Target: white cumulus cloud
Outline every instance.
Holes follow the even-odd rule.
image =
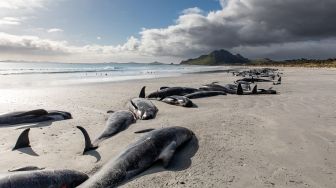
[[[2,17],[4,18],[0,18],[0,26],[3,25],[20,25],[22,20],[22,18],[14,17]]]
[[[25,9],[38,8],[42,8],[44,4],[47,0],[1,0],[0,3],[0,8],[5,9]]]
[[[48,29],[47,32],[50,33],[57,33],[62,32],[65,30],[58,28],[50,28],[52,29]]]
[[[189,8],[182,11],[182,14],[202,14],[203,13],[203,9],[202,11],[201,9],[197,7],[192,7],[194,8]]]

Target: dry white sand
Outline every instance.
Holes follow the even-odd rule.
[[[170,168],[166,170],[157,165],[122,186],[125,187],[314,187],[336,187],[336,69],[326,69],[284,68],[283,84],[273,87],[281,94],[275,95],[245,96],[229,95],[193,100],[199,107],[188,109],[154,101],[159,110],[156,120],[139,121],[128,129],[103,142],[97,150],[81,156],[84,145],[83,135],[74,127],[78,125],[85,127],[93,139],[104,129],[107,110],[125,109],[128,100],[138,95],[140,89],[144,84],[148,87],[147,91],[154,91],[161,86],[186,86],[197,87],[202,84],[218,81],[222,84],[231,82],[237,78],[225,73],[205,74],[192,74],[179,77],[72,86],[34,88],[0,89],[0,113],[40,108],[70,111],[74,118],[70,120],[51,123],[39,124],[37,128],[31,128],[30,135],[32,149],[11,150],[22,129],[17,130],[17,126],[0,128],[0,173],[5,173],[9,169],[30,165],[55,169],[69,168],[79,170],[90,174],[119,153],[129,144],[142,135],[132,133],[140,129],[174,126],[183,126],[189,128],[195,132],[197,139],[185,146],[178,154]],[[260,87],[269,88],[270,84],[261,84]]]

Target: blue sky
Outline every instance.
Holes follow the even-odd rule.
[[[172,62],[177,63],[184,59],[195,57],[219,49],[225,49],[252,59],[257,58],[288,59],[297,58],[334,58],[336,49],[336,25],[334,19],[336,15],[336,0],[279,0],[275,1],[265,0],[146,0],[139,1],[134,0],[0,0],[0,60],[22,60],[72,62],[144,62],[159,61],[168,63]]]
[[[128,0],[63,0],[59,1],[49,2],[47,7],[36,10],[33,14],[33,18],[25,21],[28,26],[26,32],[18,31],[14,33],[21,34],[35,34],[28,28],[62,28],[63,38],[75,44],[82,45],[88,43],[95,43],[105,45],[117,45],[125,42],[129,36],[134,36],[139,37],[139,32],[144,28],[159,28],[168,26],[174,23],[176,18],[186,9],[192,7],[202,7],[202,10],[207,11],[216,10],[220,9],[220,5],[218,1],[214,0],[185,0],[181,1],[175,0],[165,1],[161,0],[144,0],[140,1]],[[57,39],[58,35],[48,37]]]
[[[103,44],[108,45],[116,45],[125,42],[129,36],[134,36],[138,37],[139,32],[143,28],[159,28],[168,26],[174,23],[174,21],[181,13],[185,9],[192,7],[202,7],[203,10],[207,11],[220,9],[220,4],[214,0],[172,0],[168,1],[148,0],[137,1],[131,0],[100,0],[96,1],[88,0],[72,0],[54,4],[53,9],[48,9],[40,12],[38,19],[31,21],[36,27],[63,28],[67,35],[68,40],[78,39],[76,42],[86,42]],[[98,35],[102,40],[97,41]]]

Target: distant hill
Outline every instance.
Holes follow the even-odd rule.
[[[162,63],[160,62],[157,61],[153,62],[147,64],[154,65],[164,65],[166,63]]]
[[[231,53],[228,51],[221,49],[223,50],[218,50],[214,51],[207,55],[203,55],[197,58],[193,59],[186,60],[181,62],[180,64],[187,65],[223,65],[228,64],[226,65],[239,64],[244,64],[250,62],[250,60],[244,57],[239,54],[235,55]]]

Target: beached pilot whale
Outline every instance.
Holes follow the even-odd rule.
[[[167,128],[163,128],[151,131],[130,146],[116,158],[111,160],[106,164],[102,168],[79,187],[86,188],[98,188],[115,187],[126,180],[130,179],[135,176],[144,171],[158,161],[162,161],[164,166],[167,167],[175,152],[178,147],[192,139],[193,135],[194,135],[192,131],[183,127],[169,127]]]
[[[243,81],[252,83],[257,82],[271,82],[273,81],[268,79],[264,79],[251,77],[249,78],[243,78],[236,81],[237,82]]]
[[[71,119],[72,117],[70,113],[69,112],[61,111],[47,111],[43,109],[39,109],[35,110],[27,111],[14,112],[1,115],[0,116],[0,126],[3,125],[12,125],[28,123],[36,123],[46,121],[58,121],[62,120]]]
[[[227,84],[223,86],[218,84],[215,82],[214,82],[210,84],[206,84],[200,87],[199,90],[206,91],[222,91],[229,94],[237,94],[237,90],[238,86],[234,84]],[[250,90],[250,84],[248,83],[244,83],[246,84],[242,84],[242,88],[245,90]]]
[[[71,170],[42,170],[40,171],[33,171],[17,172],[9,173],[5,175],[0,177],[0,187],[3,188],[73,188],[84,182],[84,181],[88,179],[88,175],[77,171]]]
[[[240,84],[238,86],[237,95],[252,95],[267,94],[277,94],[277,92],[271,88],[266,90],[267,89],[258,89],[256,84],[251,92],[244,92]]]
[[[146,120],[155,118],[158,111],[158,109],[152,102],[147,99],[143,98],[145,97],[145,85],[141,90],[139,97],[140,98],[135,98],[131,99],[128,106],[129,106],[129,110],[134,114],[137,119]]]
[[[226,92],[220,91],[197,91],[197,92],[185,95],[185,97],[189,98],[190,99],[194,99],[208,97],[222,95],[227,95]]]
[[[168,104],[180,106],[187,107],[193,107],[194,105],[192,101],[188,98],[184,96],[180,96],[174,95],[173,96],[169,96],[161,100],[161,101],[166,103]]]
[[[128,128],[131,124],[135,123],[136,120],[133,113],[127,110],[121,110],[112,113],[107,120],[105,127],[105,128],[101,134],[92,142],[94,143],[88,142],[86,142],[85,145],[84,153],[87,151],[92,150],[97,148],[100,142],[111,137],[120,132]],[[85,130],[80,127],[79,128],[83,133],[84,135],[88,134],[83,132],[87,132]],[[88,138],[85,139],[88,140]]]
[[[160,88],[161,89],[157,91],[149,94],[147,97],[148,98],[159,98],[161,99],[166,97],[175,95],[182,96],[186,95],[187,94],[193,93],[197,91],[198,91],[198,89],[186,87],[162,87],[162,89]]]

